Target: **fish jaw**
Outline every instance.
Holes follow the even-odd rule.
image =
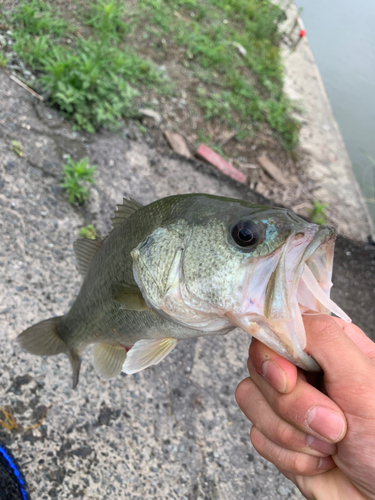
[[[326,296],[330,295],[333,259],[333,251],[336,234],[333,228],[318,226],[312,224],[306,226],[303,230],[291,235],[286,244],[278,256],[278,262],[267,283],[265,291],[258,288],[257,295],[260,299],[256,310],[251,306],[245,306],[251,302],[249,296],[254,297],[254,285],[261,280],[255,269],[252,276],[250,288],[247,297],[242,298],[242,305],[239,311],[234,311],[230,315],[232,320],[238,327],[252,335],[282,356],[302,368],[309,371],[319,371],[320,367],[311,356],[304,351],[306,347],[306,337],[301,314],[308,310],[320,313],[330,314],[329,310],[319,302],[306,285],[302,278],[304,267],[308,266]]]
[[[303,369],[312,372],[322,371],[320,367],[314,359],[305,352],[300,346],[297,339],[294,339],[294,344],[282,340],[288,335],[293,336],[293,321],[286,323],[279,322],[273,324],[269,321],[265,321],[263,317],[256,315],[248,315],[240,318],[236,322],[238,327],[245,331],[257,339],[284,358]]]

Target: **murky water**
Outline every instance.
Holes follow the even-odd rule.
[[[306,27],[308,38],[316,60],[336,119],[338,123],[352,161],[357,178],[366,199],[375,225],[375,29],[375,0],[300,0],[296,0],[297,6],[303,8],[301,15]],[[374,160],[374,166],[370,161],[365,155],[371,156]]]

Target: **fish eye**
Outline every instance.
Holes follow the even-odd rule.
[[[236,244],[240,246],[245,248],[249,248],[253,246],[258,242],[259,236],[259,232],[258,228],[256,224],[249,220],[243,220],[238,222],[232,227],[231,234],[233,239]]]

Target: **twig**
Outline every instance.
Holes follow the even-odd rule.
[[[43,422],[48,411],[53,405],[55,403],[51,403],[44,411],[39,421],[36,423],[23,429],[25,431],[39,427]]]
[[[35,97],[41,101],[44,101],[44,98],[38,94],[21,81],[14,76],[13,75],[9,75],[9,76],[13,81],[26,90],[30,93]]]
[[[0,409],[4,416],[6,420],[7,421],[0,420],[0,424],[1,426],[7,428],[5,429],[12,430],[17,429],[19,428],[10,408],[9,407],[7,412],[4,408],[0,408]]]
[[[191,20],[183,16],[176,11],[175,10],[174,14],[176,17],[188,23],[191,23]]]
[[[1,426],[9,430],[14,430],[16,429],[22,431],[27,431],[39,427],[43,422],[48,411],[53,405],[55,403],[51,403],[44,411],[39,421],[32,425],[25,428],[19,427],[15,418],[12,413],[10,406],[7,411],[1,407],[0,410],[3,414],[6,421],[0,420],[0,426]]]

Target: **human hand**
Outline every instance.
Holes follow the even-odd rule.
[[[241,409],[253,424],[250,437],[255,449],[265,458],[270,461],[289,479],[295,483],[305,497],[312,500],[344,500],[375,499],[375,344],[356,326],[328,316],[304,316],[307,339],[307,352],[315,358],[322,368],[323,374],[317,375],[301,371],[254,338],[250,347],[248,365],[250,376],[239,384],[236,391],[236,400]]]

